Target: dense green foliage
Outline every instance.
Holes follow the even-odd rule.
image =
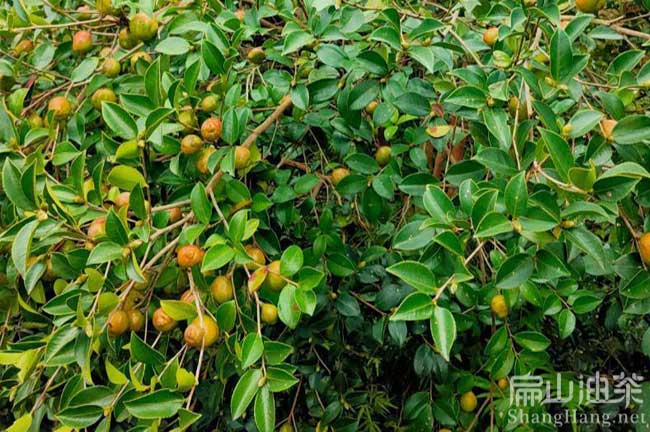
[[[629,372],[649,377],[650,249],[650,204],[650,28],[648,0],[559,2],[555,0],[369,1],[326,0],[253,2],[170,0],[12,0],[0,4],[0,427],[14,431],[125,430],[313,431],[554,430],[554,424],[527,426],[509,420],[508,376],[565,372],[566,381],[583,374]],[[649,404],[607,405],[609,412],[647,412],[650,422],[650,387],[642,386]],[[603,408],[572,399],[565,405],[588,413]],[[524,410],[543,412],[550,406],[538,405]]]

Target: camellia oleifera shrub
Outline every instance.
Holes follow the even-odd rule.
[[[648,1],[604,0],[403,1],[229,1],[13,0],[0,5],[0,170],[0,427],[14,431],[125,430],[314,431],[554,430],[553,423],[526,426],[509,416],[512,376],[563,372],[563,380],[577,380],[578,374],[648,373],[650,293],[650,187],[650,74]],[[640,403],[606,405],[608,412],[650,412],[650,405]],[[575,398],[564,404],[583,413],[606,409]],[[514,408],[527,414],[549,411],[548,404]]]

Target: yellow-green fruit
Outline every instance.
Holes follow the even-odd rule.
[[[385,166],[390,161],[391,155],[391,147],[389,146],[382,146],[377,149],[377,150],[375,154],[375,158],[377,162],[378,162],[380,166]]]
[[[446,428],[443,428],[438,431],[439,432],[452,432],[451,430]]]
[[[36,112],[32,112],[28,118],[28,122],[31,128],[33,129],[43,127],[43,120],[41,116]]]
[[[24,53],[28,53],[32,51],[33,47],[34,46],[32,41],[27,39],[20,41],[15,47],[13,51],[15,56],[19,56]]]
[[[116,102],[117,100],[115,93],[111,89],[107,88],[100,88],[94,92],[91,98],[91,103],[95,109],[100,110],[103,102]]]
[[[108,321],[108,335],[115,337],[121,335],[126,332],[129,328],[129,318],[126,312],[123,309],[113,310],[109,316]]]
[[[253,263],[249,263],[244,266],[250,271],[256,270],[259,266],[264,265],[266,261],[265,256],[262,250],[252,245],[247,245],[245,249],[246,254],[252,259]]]
[[[96,10],[101,14],[103,15],[107,15],[113,13],[113,9],[112,0],[96,0],[95,5]]]
[[[181,141],[181,151],[183,154],[190,155],[196,153],[202,149],[203,145],[203,141],[199,136],[192,134],[185,136]]]
[[[605,119],[600,122],[600,125],[601,131],[604,137],[609,141],[613,141],[613,132],[614,128],[617,124],[617,121],[612,119]]]
[[[285,279],[281,276],[280,271],[281,262],[277,260],[270,263],[268,267],[269,271],[266,280],[267,286],[271,289],[275,291],[280,291],[287,283]]]
[[[75,33],[72,40],[72,51],[78,54],[83,54],[89,51],[92,47],[92,36],[90,32],[83,30]]]
[[[497,384],[500,389],[503,390],[507,388],[509,383],[507,378],[503,377],[498,380]]]
[[[145,12],[139,12],[130,20],[129,25],[129,29],[134,38],[138,40],[144,41],[148,41],[156,35],[158,28],[158,23],[156,19],[148,16]]]
[[[57,96],[52,98],[49,102],[48,107],[48,111],[53,111],[53,120],[65,120],[71,115],[72,111],[72,105],[70,101],[64,96]]]
[[[372,114],[376,109],[378,105],[378,102],[374,100],[373,100],[366,105],[365,110],[368,114]]]
[[[184,107],[182,111],[178,115],[178,120],[180,124],[184,126],[184,130],[187,132],[194,130],[197,126],[198,122],[197,118],[194,112],[191,107]]]
[[[184,333],[184,339],[186,344],[192,347],[197,348],[208,347],[214,344],[218,340],[219,334],[219,328],[215,320],[205,314],[202,318],[200,317],[195,318],[190,325],[189,324]]]
[[[264,61],[266,57],[265,53],[263,49],[259,47],[256,47],[251,49],[248,53],[247,57],[248,59],[251,63],[259,65],[260,64]]]
[[[215,111],[218,107],[218,100],[216,96],[214,95],[208,95],[201,100],[200,107],[202,111],[210,113]]]
[[[145,319],[144,314],[140,311],[136,309],[132,309],[128,311],[129,326],[130,330],[136,332],[140,331],[144,327]]]
[[[225,276],[221,275],[216,277],[210,286],[210,289],[212,296],[216,302],[220,304],[224,303],[233,299],[233,287],[231,282],[229,278]]]
[[[251,153],[249,149],[243,146],[237,146],[235,149],[235,169],[239,169],[243,168],[247,166],[250,159]]]
[[[476,408],[478,403],[476,395],[471,391],[470,391],[463,394],[460,399],[460,405],[462,410],[466,412],[473,412]]]
[[[517,96],[512,96],[508,102],[508,108],[510,113],[513,117],[517,116],[519,121],[528,120],[528,113],[527,108],[525,103],[521,102]]]
[[[170,331],[177,326],[177,322],[166,313],[162,308],[157,308],[154,312],[152,319],[152,323],[154,327],[160,332],[165,332]]]
[[[117,77],[120,74],[121,68],[120,62],[112,57],[108,57],[102,65],[102,73],[108,77],[111,78]]]
[[[350,174],[349,170],[346,168],[341,167],[333,170],[331,174],[331,180],[334,185],[335,186],[339,184],[342,180]]]
[[[272,304],[266,304],[266,303],[261,306],[261,319],[264,323],[274,325],[277,321],[278,315],[278,311],[276,306]]]
[[[639,243],[639,252],[642,260],[645,264],[650,265],[650,233],[646,233],[641,236]]]
[[[122,28],[118,34],[118,42],[121,48],[126,49],[124,50],[129,50],[133,48],[137,45],[137,41],[131,34],[128,28]]]
[[[292,426],[289,422],[287,422],[283,424],[279,430],[279,432],[294,432],[294,428]]]
[[[493,46],[497,43],[499,30],[497,27],[490,27],[484,32],[483,36],[483,40],[486,45],[491,46]]]
[[[217,151],[214,147],[209,147],[202,150],[197,159],[195,165],[198,171],[202,174],[207,174],[209,171],[209,167],[208,163],[211,155]]]
[[[584,13],[596,13],[604,7],[606,2],[603,0],[576,0],[575,3],[578,10]]]
[[[493,297],[490,303],[491,311],[497,316],[502,319],[508,316],[508,306],[506,300],[504,296],[499,294]]]
[[[134,70],[138,61],[140,59],[146,62],[147,63],[151,63],[153,60],[150,54],[144,51],[138,51],[132,55],[130,59],[131,69]]]

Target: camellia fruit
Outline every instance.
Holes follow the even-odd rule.
[[[613,141],[613,131],[618,122],[616,120],[610,119],[605,119],[600,121],[600,128],[603,135],[608,141]]]
[[[160,332],[165,332],[170,331],[176,327],[177,323],[174,319],[169,316],[163,309],[159,307],[154,311],[152,319],[152,323],[154,327]]]
[[[29,116],[27,120],[29,124],[32,129],[43,127],[43,118],[36,112],[32,112]]]
[[[209,95],[207,96],[206,96],[201,100],[200,107],[202,111],[210,113],[215,111],[218,107],[218,100],[216,96],[214,95]]]
[[[117,100],[115,93],[111,89],[107,88],[100,88],[94,92],[91,98],[91,102],[94,108],[101,111],[101,106],[103,102],[111,102],[115,103]]]
[[[265,256],[262,250],[252,245],[247,245],[245,249],[246,254],[252,259],[253,263],[247,263],[246,268],[250,271],[254,271],[260,266],[264,265],[266,261]]]
[[[247,59],[252,63],[257,65],[262,64],[266,57],[266,55],[263,49],[259,47],[254,47],[249,51],[247,55]]]
[[[185,106],[178,115],[178,119],[179,123],[183,125],[186,132],[189,132],[195,129],[198,123],[196,116],[191,106]]]
[[[198,317],[193,320],[191,324],[189,324],[184,333],[184,340],[187,345],[196,348],[208,347],[213,345],[219,339],[219,327],[214,319],[206,315],[204,315],[202,319]]]
[[[32,41],[27,39],[20,41],[15,47],[13,51],[15,56],[17,57],[24,53],[28,53],[32,51],[33,47],[34,46]]]
[[[278,318],[278,311],[276,305],[266,303],[261,305],[261,318],[262,322],[266,323],[271,325],[276,323]]]
[[[96,10],[102,15],[108,15],[114,12],[112,2],[112,0],[96,0],[95,5]]]
[[[279,432],[294,432],[294,428],[293,427],[289,422],[285,422],[279,430]]]
[[[118,34],[118,42],[121,48],[126,49],[124,50],[129,50],[133,48],[137,45],[137,40],[133,37],[128,28],[122,28]]]
[[[490,27],[484,32],[483,36],[483,40],[486,45],[491,46],[493,46],[497,43],[499,30],[497,27]]]
[[[70,101],[64,96],[57,96],[52,98],[49,102],[48,107],[48,111],[52,111],[54,120],[65,120],[71,115],[72,111],[72,105]]]
[[[508,316],[508,306],[506,300],[504,296],[500,294],[494,296],[491,300],[490,305],[492,312],[497,316],[502,319]]]
[[[129,322],[129,318],[126,312],[122,309],[119,309],[112,311],[108,318],[108,334],[113,337],[120,336],[128,330],[130,326]]]
[[[77,17],[80,20],[87,20],[91,18],[91,12],[92,12],[89,6],[87,5],[81,5],[76,9]]]
[[[229,278],[225,276],[221,275],[215,278],[210,287],[211,294],[215,301],[220,304],[224,303],[233,299],[233,287],[231,282]]]
[[[188,244],[180,247],[177,251],[177,257],[178,265],[183,268],[191,267],[198,264],[202,261],[204,253],[202,249],[195,245]]]
[[[130,193],[128,192],[120,192],[122,193],[118,194],[114,201],[115,206],[119,208],[128,207],[130,200]]]
[[[645,264],[650,265],[650,233],[646,233],[641,236],[639,243],[639,252],[642,260]]]
[[[181,219],[182,215],[182,211],[180,207],[174,207],[168,210],[169,222],[172,223],[178,222]]]
[[[390,146],[382,146],[377,149],[377,150],[375,154],[375,158],[377,162],[378,162],[380,166],[385,166],[390,160],[392,151]]]
[[[199,136],[192,134],[185,136],[181,141],[181,151],[183,154],[190,155],[196,153],[202,149],[203,145],[203,140]]]
[[[365,110],[368,114],[373,114],[376,109],[378,105],[378,102],[374,100],[373,100],[366,105]]]
[[[206,119],[201,126],[201,135],[205,140],[210,141],[217,141],[221,137],[222,127],[222,122],[219,118],[211,117]]]
[[[73,35],[72,42],[72,51],[78,54],[83,54],[89,51],[92,47],[92,36],[90,32],[83,30],[77,32]]]
[[[251,152],[247,147],[241,146],[237,146],[235,149],[235,168],[238,169],[245,168],[243,167],[247,166],[250,159]]]
[[[132,55],[130,59],[131,69],[134,71],[139,60],[143,60],[147,63],[151,63],[153,60],[150,54],[144,51],[138,51]]]
[[[478,402],[476,395],[471,391],[470,391],[463,394],[460,399],[460,405],[462,410],[466,412],[472,412],[476,409]]]
[[[270,263],[268,267],[269,271],[266,280],[267,286],[271,289],[275,291],[280,291],[287,283],[285,279],[281,276],[280,271],[281,262],[277,260]]]
[[[503,377],[498,380],[497,384],[500,389],[503,390],[507,388],[509,383],[507,378]]]
[[[207,174],[209,171],[209,167],[208,163],[211,155],[217,151],[214,147],[210,146],[202,150],[197,159],[195,165],[198,171],[202,174]]]
[[[94,220],[91,223],[88,227],[87,232],[88,237],[94,240],[101,237],[105,236],[106,232],[105,223],[106,223],[105,218],[101,217]]]
[[[584,13],[596,13],[604,7],[606,2],[603,0],[576,0],[575,2],[576,8],[580,11]]]
[[[342,180],[350,174],[350,172],[347,168],[341,167],[334,169],[331,174],[331,180],[334,186],[338,185]]]
[[[145,319],[144,314],[140,310],[134,309],[128,310],[129,327],[131,331],[138,332],[144,327]]]
[[[139,12],[129,21],[129,30],[133,37],[141,41],[147,41],[151,39],[156,35],[158,28],[158,23],[156,19],[148,16],[145,12]]]
[[[193,304],[194,303],[196,298],[193,290],[191,289],[187,289],[187,290],[183,292],[180,298],[180,301],[187,303]]]
[[[508,102],[508,106],[509,112],[513,118],[517,117],[519,121],[523,121],[528,119],[528,113],[527,108],[525,103],[521,102],[517,96],[512,96]]]
[[[108,57],[102,65],[102,73],[106,76],[110,78],[116,77],[120,74],[121,68],[120,62],[112,57]]]

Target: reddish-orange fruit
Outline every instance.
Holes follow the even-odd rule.
[[[181,141],[181,151],[183,154],[190,155],[195,153],[199,151],[203,146],[203,141],[199,136],[192,134],[185,136]]]
[[[217,141],[221,137],[222,127],[222,122],[219,118],[211,117],[206,119],[201,126],[201,135],[205,140],[210,141]]]
[[[114,337],[119,336],[126,332],[129,328],[129,318],[126,312],[123,309],[113,310],[109,316],[108,321],[108,334]]]
[[[114,204],[119,208],[126,207],[129,205],[130,197],[130,193],[128,192],[121,192],[115,199]]]
[[[68,118],[72,112],[72,105],[70,101],[64,96],[54,96],[49,102],[48,107],[48,111],[52,111],[54,120],[64,120]]]
[[[499,31],[497,27],[490,27],[484,32],[483,36],[483,40],[486,45],[490,46],[494,46],[498,39],[498,35]]]
[[[83,54],[89,51],[92,47],[92,35],[90,32],[83,30],[77,32],[73,35],[72,42],[72,51],[78,54]]]
[[[190,325],[189,324],[184,333],[184,339],[186,344],[195,348],[199,348],[203,347],[206,348],[214,344],[218,340],[219,334],[219,328],[215,320],[209,316],[205,315],[202,318],[200,317],[195,318]]]
[[[181,246],[177,251],[177,257],[178,265],[183,268],[191,267],[198,264],[202,261],[204,253],[202,249],[195,245],[190,245]]]
[[[182,212],[180,208],[178,207],[174,207],[168,210],[169,220],[170,223],[174,223],[180,220],[182,216]]]
[[[181,301],[192,304],[195,302],[195,297],[194,293],[192,289],[187,289],[187,290],[183,292],[180,298]]]
[[[88,226],[87,233],[88,237],[94,240],[100,237],[102,237],[106,234],[106,230],[105,226],[106,220],[102,217],[96,219]]]
[[[178,323],[166,313],[162,308],[155,309],[152,319],[152,323],[154,327],[160,332],[166,332],[171,330],[175,328]]]

